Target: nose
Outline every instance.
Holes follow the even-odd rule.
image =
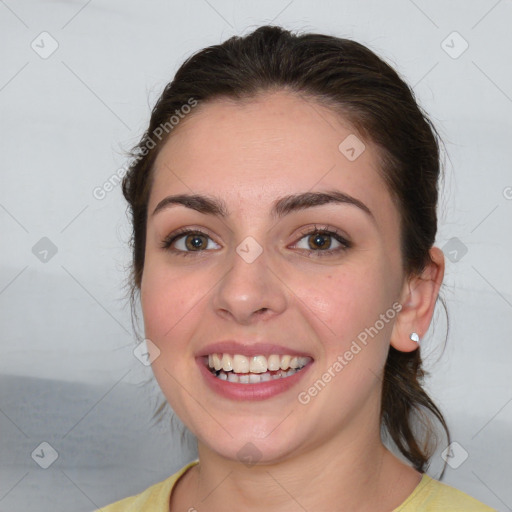
[[[270,267],[264,250],[253,262],[246,261],[237,252],[233,253],[231,268],[227,271],[212,295],[212,304],[217,314],[225,319],[231,318],[240,324],[249,325],[263,319],[269,319],[282,313],[287,307],[286,287],[275,272]]]

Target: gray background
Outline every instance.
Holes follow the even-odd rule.
[[[443,294],[448,304],[451,323],[447,347],[443,354],[445,323],[441,313],[423,345],[424,360],[431,374],[426,386],[445,414],[456,443],[445,480],[502,511],[512,510],[512,432],[511,344],[512,282],[511,258],[512,180],[511,164],[512,74],[510,65],[512,1],[454,1],[282,1],[238,2],[223,0],[159,1],[0,1],[0,6],[0,51],[1,167],[0,214],[1,238],[0,313],[2,323],[0,369],[0,511],[86,511],[141,490],[169,475],[195,456],[192,443],[182,443],[178,432],[171,433],[168,418],[154,426],[149,419],[160,397],[149,372],[133,355],[134,339],[125,289],[129,228],[119,186],[98,200],[93,193],[124,165],[123,150],[135,144],[145,128],[155,100],[184,59],[196,50],[267,23],[357,39],[381,55],[412,85],[421,104],[431,116],[446,144],[446,182],[441,204],[438,242],[449,259]],[[51,449],[38,446],[47,441],[59,457],[45,470],[35,462],[50,461]],[[440,446],[429,473],[435,476],[442,462]]]

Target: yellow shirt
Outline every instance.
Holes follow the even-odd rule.
[[[431,478],[425,472],[420,482],[411,494],[399,507],[395,508],[392,512],[496,512],[496,510],[487,506],[461,491]],[[188,464],[170,477],[165,480],[150,487],[138,495],[126,498],[98,510],[95,512],[169,512],[170,495],[176,482],[189,468],[198,463],[197,460]]]

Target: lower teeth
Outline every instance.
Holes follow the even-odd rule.
[[[227,372],[220,370],[212,373],[219,379],[235,383],[252,384],[285,378],[294,374],[302,368],[295,369],[290,369],[286,371],[281,370],[273,372],[257,373],[252,373],[238,374],[231,371]]]

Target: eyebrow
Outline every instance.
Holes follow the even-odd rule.
[[[335,190],[331,190],[324,192],[308,192],[290,195],[279,198],[273,203],[271,214],[272,218],[281,218],[293,212],[332,203],[345,204],[357,207],[375,220],[371,210],[361,201],[345,193]],[[159,202],[152,214],[153,216],[162,211],[175,205],[181,205],[204,214],[217,216],[223,218],[229,217],[229,213],[224,202],[220,198],[195,194],[180,194],[167,196]]]

